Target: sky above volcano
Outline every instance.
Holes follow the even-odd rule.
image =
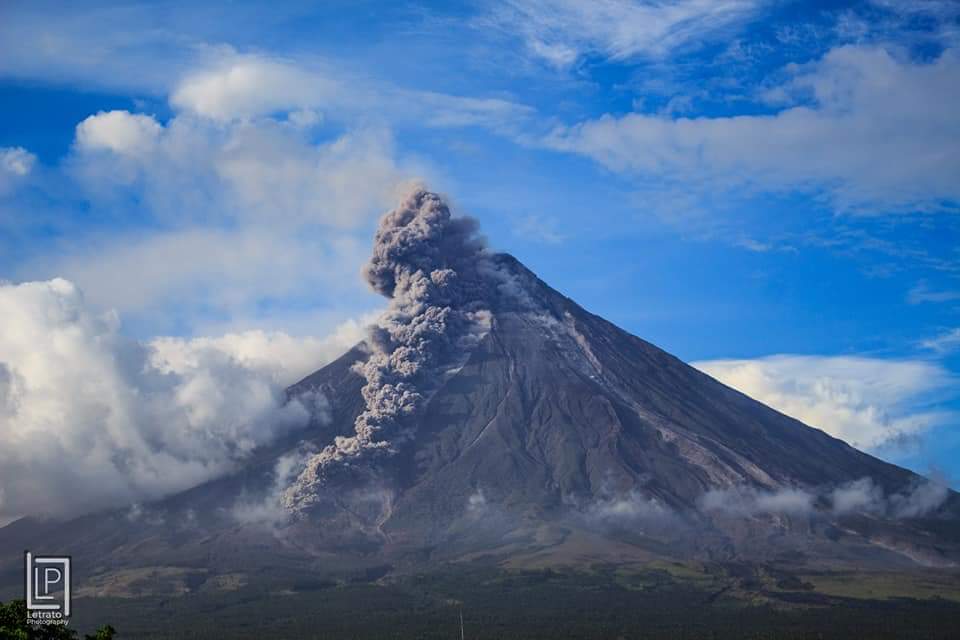
[[[255,445],[269,439],[275,389],[318,367],[352,343],[384,302],[359,277],[378,218],[417,180],[448,196],[457,212],[476,216],[492,248],[512,253],[547,282],[587,308],[763,401],[882,457],[959,483],[960,467],[960,3],[945,1],[802,2],[739,0],[381,3],[358,1],[322,3],[81,3],[3,2],[0,12],[0,302],[0,437],[21,445],[44,433],[69,443],[109,431],[102,455],[132,447],[120,434],[160,418],[111,414],[117,394],[165,393],[183,409],[184,432],[221,423],[230,396],[211,406],[197,388],[244,379],[232,388],[248,402],[261,374],[267,382],[255,420],[239,431],[202,428]],[[191,479],[233,459],[214,448]],[[143,381],[145,364],[178,379],[165,386]],[[23,512],[9,492],[0,494],[0,519]],[[11,472],[23,462],[9,447],[0,460]],[[177,488],[144,480],[146,497]],[[110,371],[91,389],[89,371]],[[144,459],[154,460],[155,444],[143,444]]]

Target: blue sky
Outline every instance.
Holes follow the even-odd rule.
[[[492,247],[513,253],[549,283],[593,311],[770,404],[897,463],[944,474],[956,487],[960,474],[960,80],[960,4],[939,1],[801,2],[747,0],[655,2],[503,2],[477,3],[235,3],[65,4],[6,2],[0,9],[0,277],[8,287],[62,277],[82,291],[80,317],[111,318],[108,329],[82,329],[95,342],[103,330],[139,344],[258,335],[316,346],[317,365],[359,334],[357,327],[383,304],[357,277],[378,217],[412,179],[447,194],[460,212],[478,217]],[[33,374],[12,340],[0,360],[29,383]],[[48,326],[50,340],[79,326],[69,319]],[[24,412],[5,429],[27,429]]]

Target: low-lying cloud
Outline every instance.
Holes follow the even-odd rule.
[[[868,476],[835,487],[831,490],[811,490],[795,487],[786,487],[772,490],[741,486],[708,491],[698,500],[698,508],[707,513],[718,513],[745,517],[764,514],[802,516],[817,513],[837,515],[844,515],[857,513],[899,519],[923,517],[938,509],[946,500],[949,494],[948,486],[940,480],[920,480],[908,487],[889,495]]]
[[[283,493],[302,471],[310,458],[317,452],[309,443],[303,442],[298,448],[279,457],[274,466],[271,483],[264,494],[255,496],[241,495],[229,509],[229,514],[233,520],[244,525],[254,525],[273,529],[287,522],[290,514],[282,505]]]
[[[284,386],[334,355],[332,345],[316,340],[299,341],[283,334],[247,333],[212,339],[160,339],[143,343],[122,336],[116,313],[97,315],[88,308],[79,289],[68,280],[0,285],[0,306],[4,313],[4,330],[0,334],[0,478],[0,523],[25,515],[69,516],[101,508],[146,501],[196,485],[230,470],[257,447],[324,414],[325,400],[315,395],[286,403]],[[298,349],[302,356],[287,358]]]
[[[904,490],[888,495],[869,478],[862,478],[836,488],[830,495],[833,513],[842,514],[857,512],[896,518],[912,518],[925,516],[939,507],[948,498],[949,490],[945,483],[937,479],[920,482]]]
[[[770,491],[744,487],[734,487],[728,489],[707,491],[700,499],[699,505],[702,510],[708,512],[721,512],[734,515],[747,516],[759,514],[776,514],[803,515],[812,511],[815,495],[794,487]]]
[[[609,495],[591,503],[581,510],[589,520],[606,524],[627,524],[647,521],[667,519],[673,515],[672,511],[660,502],[637,491],[631,491],[624,494],[616,495]]]

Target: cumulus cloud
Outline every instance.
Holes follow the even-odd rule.
[[[297,299],[299,305],[322,289],[346,300],[345,293],[361,296],[355,277],[365,254],[354,234],[392,201],[394,193],[421,169],[397,159],[390,130],[376,127],[354,130],[319,142],[300,125],[273,119],[222,124],[181,114],[162,124],[139,114],[115,112],[90,117],[78,127],[76,145],[65,166],[84,199],[102,216],[128,217],[130,202],[137,202],[140,229],[102,235],[65,234],[56,240],[56,256],[44,255],[19,267],[18,276],[23,279],[46,278],[64,274],[81,284],[94,304],[156,320],[168,317],[155,313],[173,303],[180,326],[195,326],[205,316],[250,316],[260,305]],[[150,122],[149,126],[132,125],[143,136],[110,137],[97,127],[107,115],[124,124]]]
[[[167,222],[220,223],[241,220],[276,226],[316,224],[350,227],[361,224],[386,204],[409,175],[397,167],[390,130],[380,128],[359,129],[317,144],[300,128],[270,119],[253,124],[236,123],[223,127],[187,116],[177,116],[162,126],[150,117],[121,110],[89,117],[76,128],[77,152],[71,160],[71,170],[99,206],[109,206],[113,198],[137,195],[147,209],[143,212]],[[114,154],[89,153],[106,149]]]
[[[107,112],[102,111],[83,120],[76,128],[76,144],[83,150],[107,149],[119,154],[133,154],[148,151],[156,142],[162,130],[161,126],[154,117],[142,114],[134,114],[124,110],[114,110]]]
[[[0,147],[0,170],[5,173],[20,177],[25,176],[30,173],[36,161],[36,156],[25,149],[21,147]]]
[[[499,97],[459,96],[407,89],[382,80],[359,76],[317,56],[295,58],[239,53],[229,46],[209,46],[200,39],[181,51],[186,41],[143,27],[151,22],[149,9],[137,8],[125,13],[91,11],[38,23],[30,11],[14,10],[1,28],[41,59],[48,53],[70,78],[80,77],[86,87],[141,79],[150,85],[150,95],[168,98],[173,115],[164,118],[122,110],[95,113],[77,124],[71,153],[42,186],[52,195],[44,201],[89,209],[97,221],[119,221],[116,225],[83,225],[64,230],[71,217],[43,211],[59,233],[45,235],[44,250],[31,246],[12,275],[24,281],[64,275],[81,284],[93,305],[121,309],[131,324],[159,332],[193,330],[236,317],[255,317],[268,307],[276,318],[283,308],[294,322],[307,322],[309,313],[294,314],[324,291],[337,303],[340,318],[371,306],[353,276],[364,261],[354,235],[393,202],[398,189],[415,177],[432,179],[434,171],[415,158],[398,155],[392,127],[500,127],[528,116],[532,110]],[[164,72],[151,77],[117,79],[125,60],[145,61],[152,45],[163,48]],[[116,27],[93,47],[80,28],[99,22]],[[22,225],[20,211],[1,216]],[[41,72],[21,57],[22,68]],[[90,78],[90,67],[108,78]],[[42,41],[58,50],[53,52],[37,44]],[[0,166],[0,188],[7,174]]]
[[[949,48],[930,61],[916,61],[878,47],[846,46],[833,49],[817,62],[786,69],[792,78],[767,97],[786,102],[788,106],[772,115],[677,118],[637,113],[620,116],[607,115],[572,126],[556,128],[542,143],[551,148],[584,154],[613,170],[656,184],[663,181],[685,184],[692,180],[709,180],[713,191],[748,187],[769,191],[798,188],[827,195],[838,210],[885,212],[917,209],[936,210],[955,207],[960,197],[960,183],[955,179],[960,167],[960,117],[952,105],[960,101],[960,52]]]
[[[284,384],[302,373],[307,363],[297,359],[288,365],[271,361],[268,351],[275,346],[279,355],[289,355],[295,348],[287,336],[250,334],[191,341],[172,339],[141,343],[121,336],[116,314],[97,315],[89,310],[78,288],[67,280],[0,285],[0,306],[4,311],[4,330],[0,334],[0,451],[0,486],[4,487],[0,521],[31,513],[66,516],[106,507],[148,500],[195,485],[228,471],[258,446],[307,422],[311,415],[323,416],[323,399],[316,397],[285,403]],[[304,349],[320,358],[330,352],[324,341],[305,341]]]
[[[685,0],[669,3],[650,3],[627,0],[598,0],[586,3],[569,0],[546,2],[540,0],[524,1],[507,0],[494,5],[490,13],[477,21],[478,26],[486,28],[494,27],[522,38],[529,53],[558,68],[567,68],[585,55],[600,55],[617,61],[638,56],[661,57],[681,47],[694,46],[755,14],[764,3],[756,0],[735,0],[724,2]]]
[[[788,415],[846,441],[857,447],[870,449],[948,422],[955,415],[928,407],[930,400],[948,391],[956,380],[946,369],[933,362],[842,356],[811,356],[777,355],[751,360],[719,360],[695,362],[694,366],[724,383]]]

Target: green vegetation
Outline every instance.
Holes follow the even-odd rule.
[[[938,598],[960,603],[960,578],[956,575],[927,574],[907,575],[900,573],[886,573],[856,574],[835,572],[806,575],[803,579],[809,581],[817,591],[826,594],[859,599],[874,600],[904,598],[923,599]]]
[[[0,602],[0,640],[75,640],[78,636],[77,632],[65,626],[47,625],[31,625],[27,623],[27,612],[25,600],[15,600],[5,604]],[[115,629],[109,625],[104,625],[91,634],[84,635],[84,640],[113,640],[116,633]]]

